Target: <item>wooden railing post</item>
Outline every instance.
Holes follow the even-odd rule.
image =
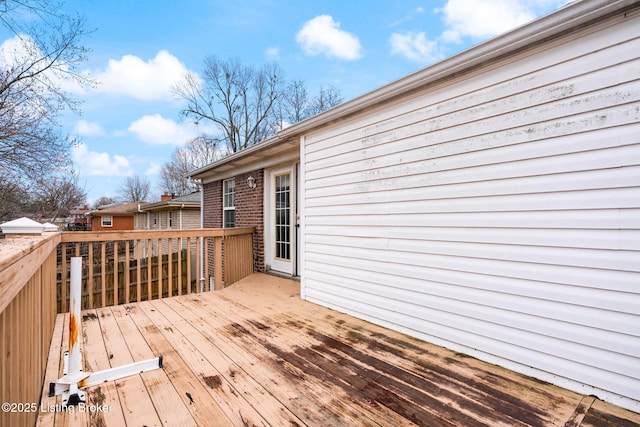
[[[222,252],[223,244],[222,246],[223,237],[215,237],[214,240],[214,290],[221,290],[223,287],[223,260]]]
[[[94,297],[93,292],[94,288],[93,273],[94,273],[93,268],[94,263],[93,248],[93,242],[88,242],[88,287],[87,285],[88,293],[88,308],[94,308]]]

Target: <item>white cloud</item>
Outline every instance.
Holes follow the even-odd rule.
[[[405,24],[412,21],[413,20],[419,15],[423,14],[426,10],[424,7],[420,6],[418,7],[417,7],[411,11],[406,15],[405,16],[394,21],[389,25],[391,28],[400,26],[401,25]]]
[[[460,43],[466,38],[470,38],[474,43],[503,33],[531,21],[537,17],[549,12],[563,4],[567,0],[448,0],[443,8],[435,9],[436,13],[442,14],[445,28],[439,36],[433,39],[427,39],[425,32],[395,32],[390,37],[391,53],[399,55],[413,61],[425,63],[433,62],[442,58],[442,52],[446,50],[446,45],[454,43]],[[419,7],[414,10],[415,13],[423,13],[425,8]],[[405,19],[394,23],[399,24],[407,20]]]
[[[268,47],[265,52],[265,56],[270,60],[276,60],[280,58],[280,48],[276,47]]]
[[[84,93],[85,86],[66,74],[68,70],[68,65],[58,62],[54,68],[43,69],[45,63],[39,60],[45,56],[33,39],[29,36],[24,34],[18,34],[13,37],[5,40],[0,45],[0,64],[7,70],[15,67],[20,70],[24,70],[28,65],[30,73],[41,72],[45,79],[39,79],[37,83],[41,85],[41,91],[50,91],[49,84],[51,83],[63,90],[73,93]],[[89,72],[82,72],[81,75],[90,78]],[[36,84],[35,79],[31,79],[31,84]]]
[[[169,119],[164,118],[158,113],[153,115],[146,115],[135,121],[129,126],[128,131],[136,135],[142,141],[149,144],[160,145],[165,145],[169,144],[176,145],[181,145],[187,141],[194,138],[199,135],[198,128],[192,123],[187,123],[181,124]]]
[[[313,55],[323,54],[329,58],[334,57],[339,59],[352,60],[362,57],[360,41],[355,35],[340,29],[340,23],[334,21],[332,17],[328,15],[320,15],[306,22],[300,31],[296,34],[296,40],[306,54]]]
[[[443,41],[458,43],[465,37],[470,37],[475,40],[484,39],[498,35],[533,20],[536,16],[536,6],[539,2],[528,0],[449,0],[441,11],[444,15],[444,21],[447,27],[441,37]]]
[[[183,77],[188,71],[184,64],[180,62],[177,58],[163,49],[153,58],[145,62],[135,55],[125,55],[119,60],[110,60],[105,70],[94,73],[96,79],[99,83],[97,90],[112,94],[129,96],[142,100],[157,100],[173,98],[171,87],[175,82]]]
[[[162,168],[162,164],[155,163],[151,162],[153,163],[150,163],[148,168],[145,170],[144,175],[150,176],[159,174]]]
[[[441,58],[437,51],[438,47],[437,41],[428,40],[424,32],[419,33],[408,33],[404,34],[396,33],[392,34],[390,38],[391,49],[391,53],[403,56],[413,61],[426,63],[435,61]]]
[[[23,34],[21,34],[4,40],[0,46],[0,59],[6,68],[10,68],[19,64],[29,59],[34,59],[36,53],[39,55],[40,51],[31,38]]]
[[[110,153],[90,151],[85,143],[81,143],[71,148],[71,152],[73,163],[81,175],[98,176],[127,176],[132,174],[132,170],[129,161],[126,157],[118,155],[111,156]]]
[[[85,120],[79,120],[73,130],[73,133],[79,136],[101,136],[105,134],[104,129],[97,123],[93,122],[89,122]]]

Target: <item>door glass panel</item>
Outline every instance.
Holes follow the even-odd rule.
[[[290,260],[290,252],[291,248],[290,235],[290,174],[283,174],[275,177],[275,235],[276,239],[275,244],[275,257],[281,259]]]

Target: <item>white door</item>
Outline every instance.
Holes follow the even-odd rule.
[[[267,238],[265,242],[265,253],[270,269],[280,272],[293,275],[294,266],[295,246],[294,240],[295,236],[295,178],[294,169],[290,166],[271,170],[269,174],[269,186],[266,206],[268,210],[268,227]]]

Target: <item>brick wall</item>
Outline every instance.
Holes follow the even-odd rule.
[[[262,272],[265,270],[264,261],[264,169],[258,170],[236,176],[236,227],[252,226],[256,228],[253,238],[254,258],[254,270]],[[250,189],[246,182],[249,175],[255,179],[256,189]]]
[[[133,215],[129,216],[124,216],[108,215],[108,214],[104,216],[112,216],[112,227],[102,227],[102,216],[98,215],[91,217],[91,223],[92,231],[105,231],[128,230],[134,230],[134,219]]]
[[[222,228],[222,181],[216,181],[210,183],[204,184],[203,189],[204,192],[203,197],[203,223],[205,228]]]
[[[255,232],[253,236],[254,266],[254,271],[264,271],[264,210],[264,169],[254,171],[236,176],[236,190],[235,211],[236,227],[255,227]],[[204,213],[204,228],[221,228],[223,224],[223,203],[222,198],[223,180],[212,182],[203,185]],[[249,188],[246,181],[249,176],[253,176],[256,183],[256,189]],[[213,266],[211,260],[209,267],[212,272]]]

